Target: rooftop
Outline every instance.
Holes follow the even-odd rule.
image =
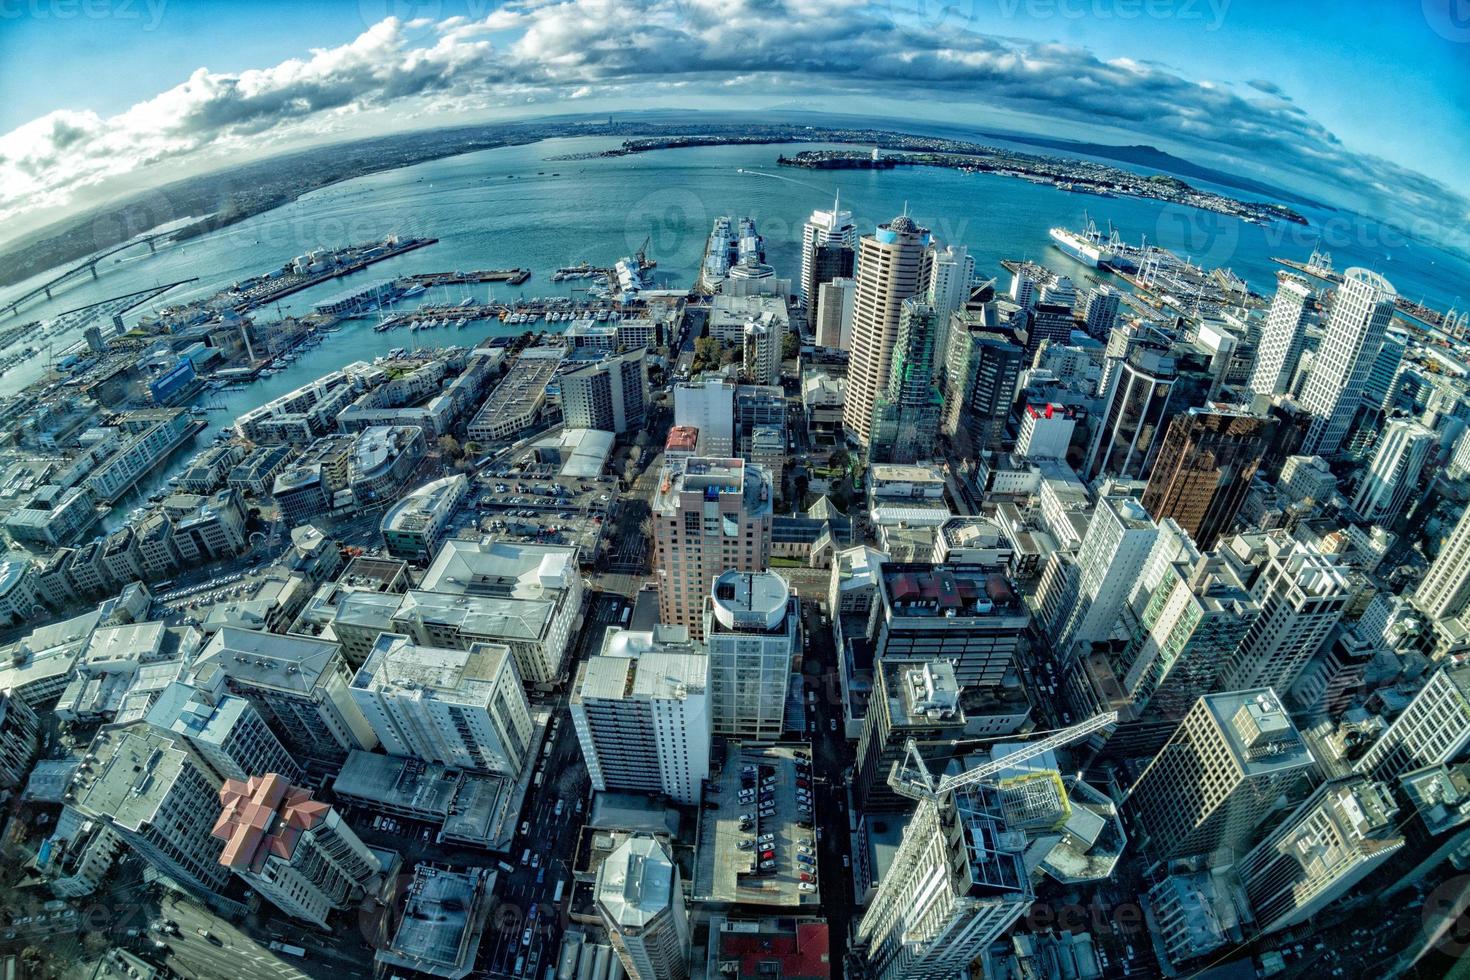
[[[733,496],[738,497],[743,511],[750,516],[761,516],[772,512],[771,475],[766,468],[737,458],[687,457],[665,461],[658,488],[652,502],[654,512],[668,514],[675,512],[683,494],[700,494],[705,501],[710,502]]]
[[[1024,608],[1005,574],[983,566],[966,564],[900,563],[885,563],[881,565],[882,592],[885,603],[896,617],[979,617],[1017,612]]]
[[[351,684],[355,688],[371,688],[384,693],[426,696],[453,695],[456,701],[488,704],[494,692],[495,682],[502,674],[511,656],[510,648],[502,644],[473,643],[468,651],[418,645],[409,636],[388,632],[379,635],[363,666],[358,671]]]
[[[227,841],[219,859],[220,863],[233,869],[260,872],[271,856],[290,861],[302,835],[323,822],[332,809],[327,803],[313,800],[311,790],[294,786],[282,775],[273,773],[260,776],[251,776],[247,782],[227,778],[220,791],[221,812],[212,829],[212,837]]]
[[[1247,777],[1311,765],[1314,758],[1274,692],[1267,687],[1253,690],[1206,695],[1201,700],[1211,714],[1241,770]]]
[[[604,861],[599,872],[596,887],[597,902],[608,918],[622,930],[635,930],[645,928],[672,905],[675,882],[674,864],[662,845],[653,837],[635,836],[628,839]]]
[[[753,573],[730,570],[723,573],[715,580],[712,591],[712,609],[715,620],[726,629],[738,632],[779,630],[787,616],[791,598],[791,587],[784,577],[773,571]]]
[[[335,643],[302,637],[267,633],[224,625],[209,642],[195,665],[195,675],[200,676],[210,668],[218,669],[231,679],[241,683],[302,693],[312,691],[322,676],[336,661],[339,647]]]

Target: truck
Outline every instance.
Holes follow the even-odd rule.
[[[295,945],[288,944],[277,941],[273,941],[268,944],[268,948],[274,951],[288,954],[300,958],[305,958],[306,950],[302,947]]]
[[[565,884],[564,879],[558,879],[554,892],[552,900],[553,904],[559,903],[563,897]]]

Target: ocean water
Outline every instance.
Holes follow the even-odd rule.
[[[1457,256],[1407,240],[1392,230],[1342,213],[1310,212],[1311,228],[1284,223],[1263,226],[1162,202],[1071,193],[1019,179],[934,168],[898,168],[888,171],[812,171],[776,167],[776,157],[793,146],[733,146],[667,150],[621,157],[552,161],[551,156],[599,151],[617,145],[612,139],[580,138],[489,150],[346,181],[220,231],[151,253],[139,248],[99,267],[100,279],[79,282],[13,318],[0,318],[0,326],[48,316],[157,283],[196,276],[199,281],[166,294],[161,303],[197,297],[277,266],[310,249],[373,240],[391,233],[439,238],[438,243],[296,294],[279,303],[282,313],[308,313],[314,303],[350,288],[408,273],[519,266],[532,269],[532,279],[520,287],[480,285],[421,297],[422,301],[570,295],[577,284],[549,282],[553,269],[583,261],[606,265],[647,243],[661,282],[681,286],[693,282],[711,222],[721,213],[756,218],[778,275],[796,277],[800,228],[812,209],[829,207],[836,192],[862,231],[906,211],[943,241],[965,243],[975,257],[977,274],[1009,281],[999,262],[1007,258],[1035,258],[1085,284],[1091,271],[1051,248],[1046,232],[1056,224],[1079,228],[1087,216],[1133,243],[1145,237],[1207,266],[1228,267],[1265,294],[1273,289],[1276,256],[1304,261],[1319,242],[1333,253],[1337,269],[1363,264],[1385,274],[1405,296],[1442,308],[1470,303],[1470,264]],[[222,396],[225,408],[211,416],[218,423],[336,367],[413,343],[407,332],[373,333],[371,320],[354,321],[283,372]],[[472,343],[495,333],[517,333],[525,328],[483,323],[427,335],[425,343]],[[11,390],[38,377],[44,360],[36,358],[7,372],[3,381]],[[0,291],[0,303],[30,287],[24,283]],[[163,467],[142,487],[145,493],[168,475]],[[124,317],[130,325],[142,309]]]

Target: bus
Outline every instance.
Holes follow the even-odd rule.
[[[624,607],[620,616],[620,624],[625,626],[628,624],[630,615],[630,607]]]
[[[553,905],[560,902],[563,896],[565,883],[564,879],[558,879],[554,892],[552,900]]]
[[[273,941],[268,944],[271,950],[288,954],[300,958],[305,958],[306,950],[302,947],[295,945],[287,944],[276,941]]]

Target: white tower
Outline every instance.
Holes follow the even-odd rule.
[[[1302,351],[1307,323],[1311,317],[1313,292],[1307,281],[1282,272],[1278,277],[1278,287],[1263,328],[1258,351],[1249,383],[1251,392],[1267,397],[1286,392]]]
[[[1313,418],[1301,449],[1301,453],[1331,456],[1339,450],[1361,401],[1366,380],[1376,358],[1388,323],[1394,313],[1396,293],[1391,284],[1381,276],[1366,269],[1354,268],[1347,271],[1333,301],[1324,336],[1314,358],[1311,372],[1302,395],[1302,405]]]
[[[1392,523],[1400,514],[1413,493],[1418,489],[1420,475],[1434,448],[1437,438],[1435,433],[1417,421],[1397,419],[1387,422],[1369,467],[1353,500],[1353,509],[1367,521],[1387,525]]]

